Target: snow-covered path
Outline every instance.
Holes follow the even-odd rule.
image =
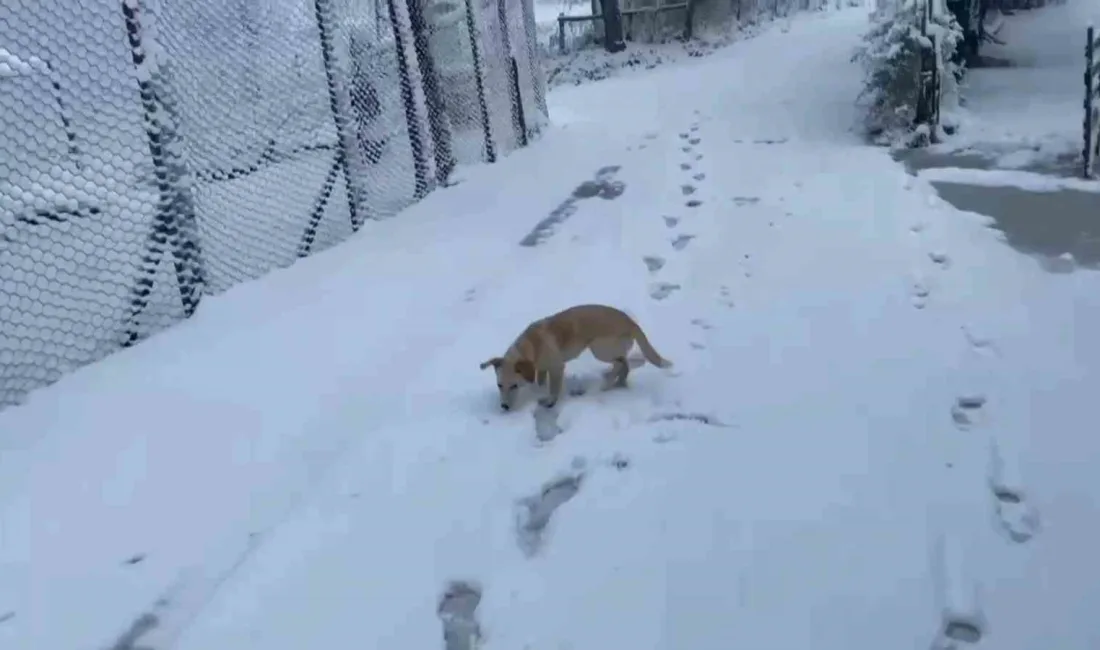
[[[808,16],[697,62],[555,92],[550,98],[555,126],[542,141],[337,248],[213,300],[197,319],[43,390],[26,406],[0,414],[5,447],[0,458],[0,645],[46,650],[109,646],[146,612],[136,645],[165,650],[294,650],[342,646],[442,648],[445,618],[453,633],[477,629],[486,648],[809,648],[917,647],[980,636],[1010,650],[1095,648],[1100,569],[1088,560],[1097,543],[1095,465],[1100,443],[1088,430],[1087,398],[1100,384],[1100,312],[1082,297],[1097,293],[1094,275],[1050,276],[997,241],[977,216],[957,213],[878,150],[863,147],[848,130],[860,81],[849,55],[866,22],[862,9]],[[674,370],[636,370],[631,390],[570,396],[555,420],[497,412],[491,378],[476,365],[502,349],[526,322],[571,304],[604,301],[632,311]],[[578,363],[576,384],[589,382],[592,364]],[[533,231],[537,246],[515,245]]]

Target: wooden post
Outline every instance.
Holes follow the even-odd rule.
[[[615,53],[620,52],[626,49],[623,34],[623,26],[621,9],[618,0],[604,0],[603,5],[604,10],[605,48],[609,53]]]

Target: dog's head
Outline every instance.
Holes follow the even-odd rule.
[[[482,370],[492,366],[495,371],[497,386],[499,392],[501,409],[508,412],[514,404],[520,385],[524,383],[533,383],[535,379],[535,367],[531,361],[523,359],[507,359],[500,357],[494,357],[479,365]]]

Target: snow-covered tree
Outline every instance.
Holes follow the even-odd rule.
[[[864,109],[863,126],[866,135],[877,143],[916,145],[943,138],[943,117],[949,117],[950,109],[957,105],[959,85],[963,69],[953,61],[956,48],[963,38],[963,31],[952,13],[945,8],[941,0],[879,0],[871,18],[871,25],[853,59],[864,67],[866,78],[859,100]],[[933,36],[936,46],[935,58],[941,85],[941,122],[933,132],[927,124],[917,124],[918,102],[921,90],[921,59],[923,49],[931,46]]]

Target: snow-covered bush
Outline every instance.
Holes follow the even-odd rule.
[[[962,68],[952,61],[957,45],[963,40],[963,31],[953,15],[940,0],[880,0],[871,17],[871,24],[852,60],[863,66],[866,76],[859,100],[864,110],[862,126],[867,136],[877,143],[914,145],[940,139],[944,133],[941,123],[933,134],[926,125],[916,125],[918,99],[920,94],[921,53],[923,48],[930,46],[931,36],[935,36],[936,58],[941,86],[941,111],[946,114],[957,104]],[[929,11],[928,2],[932,4],[931,16],[922,35],[922,24]]]

